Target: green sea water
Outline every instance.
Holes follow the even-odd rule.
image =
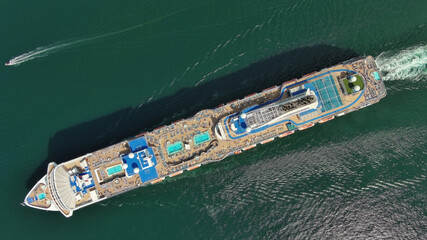
[[[14,66],[0,66],[0,146],[1,156],[0,239],[373,239],[427,239],[427,231],[427,3],[423,1],[220,1],[143,1],[139,0],[107,1],[17,1],[5,0],[0,2],[0,60],[4,62],[11,60]],[[47,163],[53,161],[60,163],[178,119],[191,116],[199,110],[212,107],[360,55],[371,55],[375,57],[384,77],[388,95],[377,104],[334,120],[215,163],[210,164],[161,183],[136,190],[77,211],[68,220],[57,212],[47,212],[20,206],[28,191],[46,172]]]

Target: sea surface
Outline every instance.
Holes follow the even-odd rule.
[[[0,4],[0,62],[12,61],[13,66],[0,66],[0,185],[0,239],[427,239],[427,2],[394,0],[382,1],[319,1],[311,0],[285,1],[163,0],[81,1],[22,1],[2,0]],[[384,77],[388,95],[377,104],[334,120],[215,163],[210,164],[155,185],[144,187],[75,212],[68,220],[57,212],[47,212],[20,206],[28,191],[45,173],[48,162],[60,163],[117,142],[142,132],[249,94],[360,55],[371,55],[375,57]]]

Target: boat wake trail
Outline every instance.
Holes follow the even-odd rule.
[[[75,45],[79,43],[82,43],[86,41],[90,41],[92,39],[84,39],[80,40],[77,40],[69,42],[62,43],[58,43],[53,45],[42,47],[40,47],[36,49],[18,56],[13,58],[6,63],[7,66],[18,65],[36,58],[43,57],[44,57],[50,54],[58,51],[65,48]]]
[[[52,53],[54,53],[64,49],[77,46],[77,45],[116,35],[137,29],[145,26],[159,21],[171,16],[187,10],[194,7],[185,8],[180,10],[175,11],[166,15],[156,18],[140,24],[133,26],[120,30],[86,38],[74,40],[68,40],[70,41],[56,43],[52,45],[37,48],[31,51],[20,55],[9,60],[5,65],[7,66],[18,65],[36,58],[44,57]]]
[[[375,60],[378,66],[381,71],[383,76],[383,80],[389,81],[398,80],[425,81],[427,78],[427,45],[421,45],[409,48],[397,52],[393,51],[384,52],[379,55]]]

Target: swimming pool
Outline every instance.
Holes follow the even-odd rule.
[[[116,174],[122,171],[122,167],[121,165],[117,165],[112,167],[111,167],[106,170],[109,176],[112,175]]]
[[[201,144],[210,140],[211,140],[210,136],[208,132],[205,132],[194,136],[194,144],[197,145]]]
[[[42,200],[42,199],[46,198],[46,197],[45,193],[41,193],[37,195],[38,199],[38,200]]]
[[[378,72],[374,71],[376,72],[373,72],[374,77],[376,80],[380,80],[380,76]]]
[[[183,143],[181,142],[177,142],[173,144],[167,146],[167,149],[168,155],[172,155],[179,152],[183,149]]]

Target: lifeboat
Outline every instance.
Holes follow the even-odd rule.
[[[244,97],[246,98],[256,95],[258,93],[254,93],[246,96]]]
[[[173,124],[179,123],[179,122],[183,121],[183,119],[179,119],[181,120],[178,120],[172,123]]]
[[[230,104],[238,101],[238,99],[231,101],[226,104]]]
[[[314,123],[310,123],[310,124],[305,125],[300,128],[297,129],[299,130],[305,130],[306,129],[314,126]]]
[[[270,139],[265,140],[261,142],[261,144],[265,144],[270,142],[274,140],[274,138],[270,138]]]
[[[263,90],[262,92],[268,91],[274,89],[278,87],[276,86],[274,86]]]
[[[242,150],[247,151],[248,150],[256,147],[256,144],[255,144],[253,145],[252,145],[248,147],[243,148]]]
[[[193,166],[188,168],[187,170],[190,171],[200,167],[202,165],[200,164]]]
[[[293,131],[289,131],[279,135],[280,138],[282,138],[289,135],[293,134],[295,131],[296,130],[291,130]]]
[[[169,177],[174,177],[183,173],[182,169],[181,171],[174,173],[169,175]]]
[[[143,133],[136,135],[136,137],[140,137],[146,134],[146,132],[143,132]]]
[[[164,178],[160,178],[160,179],[155,180],[150,183],[152,184],[158,183],[164,180]]]
[[[317,72],[313,72],[308,74],[307,74],[302,77],[303,78],[307,77],[316,73]]]
[[[321,119],[319,122],[320,123],[324,123],[331,120],[335,118],[336,117],[332,116],[330,117]]]

